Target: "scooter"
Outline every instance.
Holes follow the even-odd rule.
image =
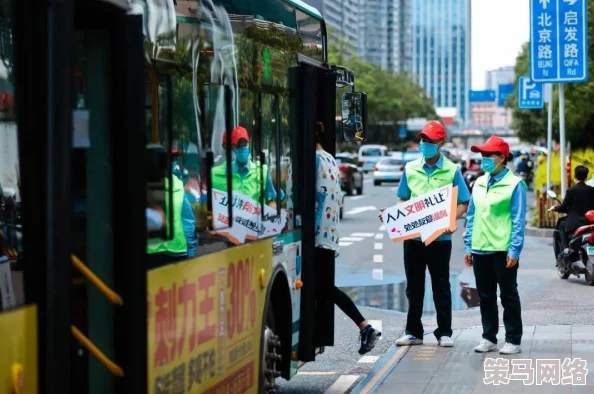
[[[561,250],[561,233],[560,229],[565,225],[566,217],[558,218],[553,237],[553,243],[556,262],[556,266],[558,274],[561,279],[568,279],[570,275],[576,275],[579,279],[581,274],[584,274],[586,282],[589,286],[594,286],[594,249],[589,245],[594,245],[594,224],[586,225],[577,229],[570,239],[568,248]],[[585,216],[589,222],[594,223],[594,210],[586,212]],[[554,191],[550,190],[546,192],[549,197],[559,202],[557,195]],[[593,254],[590,258],[590,250]]]
[[[532,190],[531,183],[532,185],[532,177],[531,173],[524,172],[520,172],[522,173],[519,173],[520,178],[525,182],[528,188],[528,190]]]
[[[482,172],[480,171],[467,170],[464,176],[465,181],[468,188],[471,193],[476,181],[482,174]]]

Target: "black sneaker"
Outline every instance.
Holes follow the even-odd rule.
[[[381,337],[381,332],[375,329],[371,325],[367,325],[360,333],[361,346],[358,353],[362,355],[370,351],[374,348],[377,338]]]

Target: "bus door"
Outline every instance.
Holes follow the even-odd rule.
[[[300,202],[302,209],[303,258],[302,277],[304,285],[301,296],[301,317],[299,357],[301,361],[315,361],[315,350],[319,347],[334,345],[334,304],[331,300],[330,295],[335,283],[335,263],[314,261],[315,230],[314,225],[314,210],[306,207],[315,207],[315,188],[305,186],[313,183],[316,178],[315,167],[315,124],[320,120],[325,126],[325,140],[321,143],[327,152],[335,155],[335,124],[336,78],[332,71],[315,64],[302,62],[299,67],[291,72],[291,80],[297,92],[297,103],[296,114],[298,127],[302,132],[301,151],[299,157],[303,158],[300,172],[303,194]],[[309,312],[315,307],[316,314]],[[314,286],[307,286],[313,282]]]
[[[70,329],[71,333],[71,393],[146,392],[146,270],[144,266],[146,189],[144,167],[146,138],[144,132],[144,77],[142,15],[132,15],[116,1],[87,1],[74,3],[72,125],[72,134],[70,158],[70,210],[64,217],[70,224],[70,259],[72,276]]]

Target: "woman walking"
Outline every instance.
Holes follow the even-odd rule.
[[[475,352],[488,352],[497,350],[497,335],[499,327],[497,300],[497,286],[499,286],[501,302],[504,309],[503,318],[506,333],[505,343],[499,354],[515,354],[520,352],[522,332],[521,307],[517,284],[517,276],[520,254],[523,249],[526,214],[526,184],[506,167],[510,154],[509,145],[498,136],[491,136],[484,145],[471,147],[471,151],[482,154],[482,168],[486,173],[475,182],[467,214],[466,233],[464,237],[465,251],[464,263],[469,267],[473,267],[479,296],[483,331],[482,339],[479,345],[475,348]]]
[[[333,260],[339,249],[339,234],[338,230],[339,218],[339,196],[341,191],[340,178],[340,171],[333,156],[324,150],[321,144],[324,133],[324,125],[317,121],[315,130],[316,134],[316,174],[315,239],[315,259],[317,264],[323,264]],[[359,327],[361,344],[358,354],[365,354],[374,348],[377,338],[381,337],[381,332],[373,328],[362,315],[352,300],[343,292],[335,286],[331,294],[331,300]]]

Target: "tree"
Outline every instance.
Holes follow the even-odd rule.
[[[594,106],[594,82],[592,78],[594,74],[594,24],[588,23],[589,54],[588,65],[590,80],[585,83],[577,83],[565,84],[565,122],[567,139],[573,146],[588,147],[594,146]],[[547,114],[546,109],[540,110],[517,110],[517,94],[511,94],[506,101],[506,107],[513,109],[513,121],[512,125],[520,139],[531,143],[541,138],[546,138],[547,132]],[[527,42],[522,48],[521,52],[516,59],[515,72],[517,76],[529,75],[529,47]],[[554,116],[553,120],[554,138],[558,140],[558,86],[555,84],[553,95]],[[594,20],[594,1],[588,1],[588,20]],[[519,90],[516,82],[516,92]]]

